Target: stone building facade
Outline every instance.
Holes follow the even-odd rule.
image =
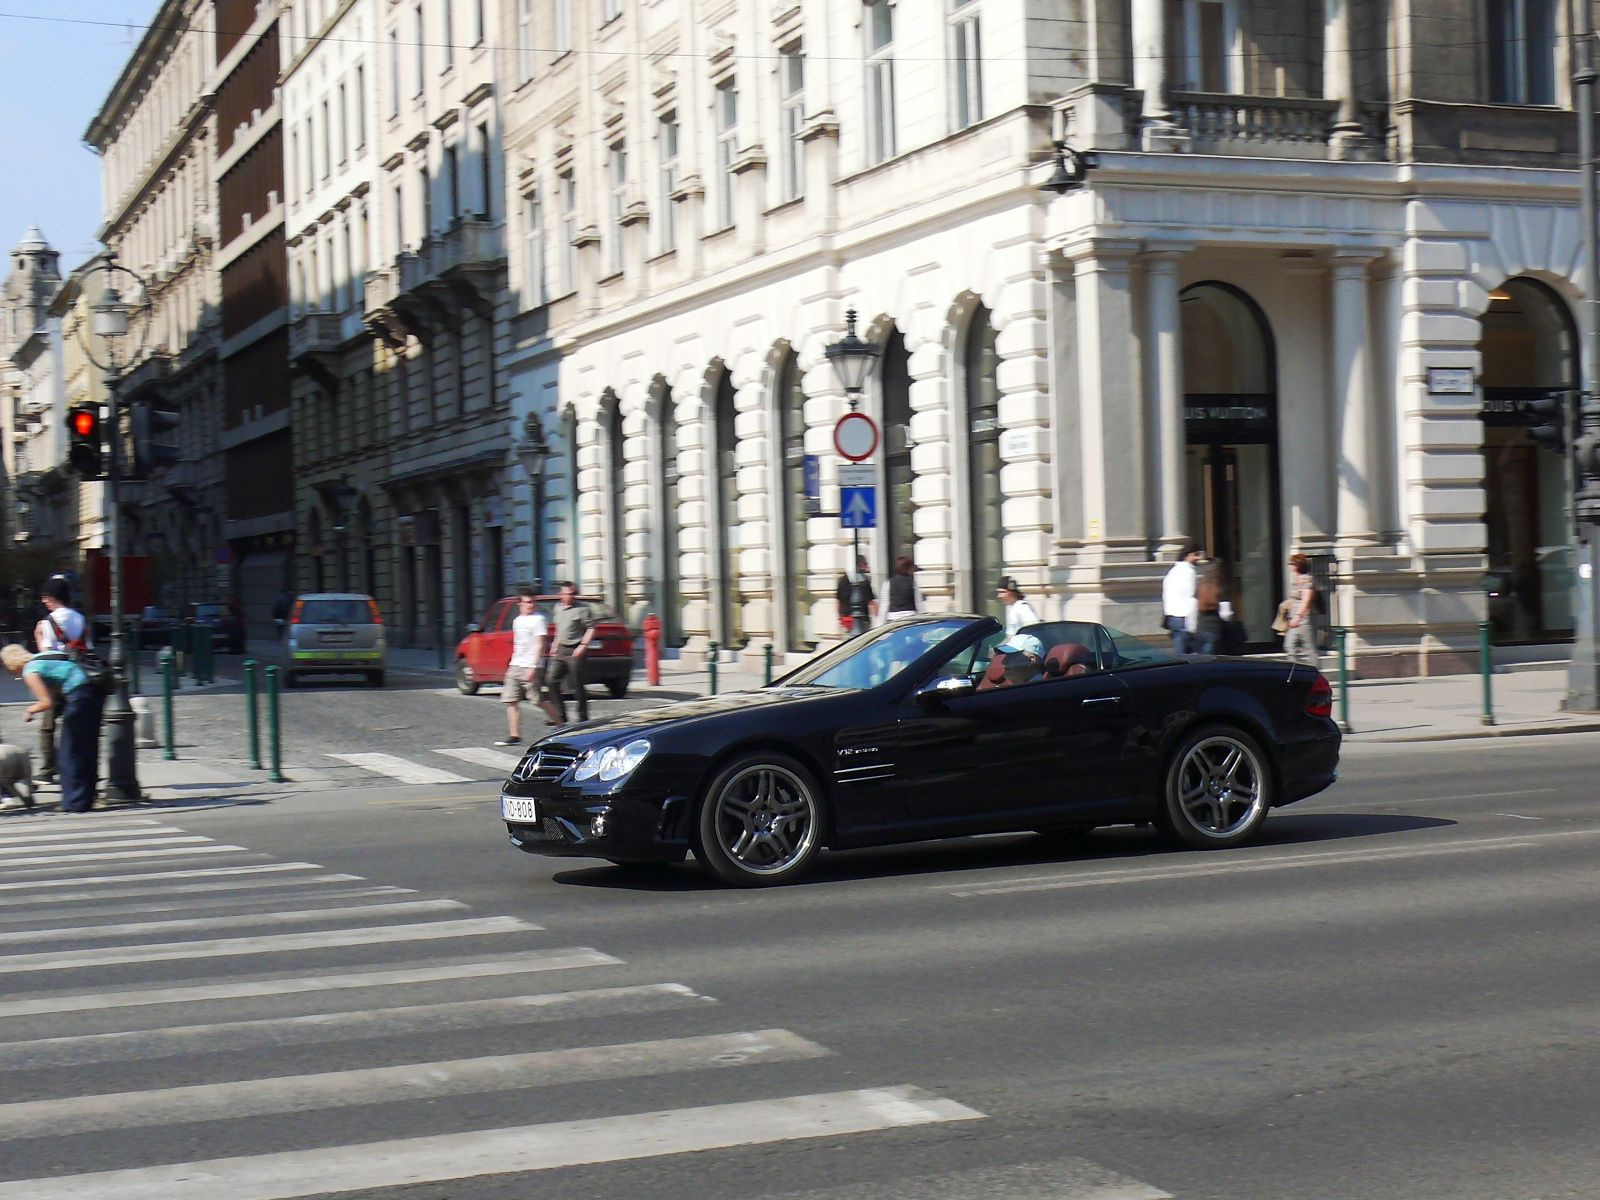
[[[1266,649],[1287,553],[1303,549],[1335,583],[1335,614],[1368,672],[1458,669],[1486,614],[1504,640],[1559,638],[1570,625],[1560,463],[1524,438],[1526,399],[1577,382],[1576,310],[1589,279],[1578,252],[1575,134],[1560,6],[1499,0],[1432,0],[1398,9],[1362,0],[810,1],[788,6],[504,1],[510,262],[518,422],[531,413],[553,434],[542,516],[554,566],[634,614],[655,610],[686,649],[803,650],[838,632],[833,590],[850,545],[836,518],[809,515],[800,500],[807,454],[821,461],[823,511],[836,511],[830,428],[847,403],[823,355],[852,307],[880,356],[862,402],[884,433],[875,467],[880,522],[866,542],[876,575],[907,553],[933,606],[988,610],[999,574],[1015,574],[1042,608],[1147,633],[1159,627],[1160,579],[1178,543],[1192,535],[1229,560],[1251,642]],[[1047,191],[1056,138],[1095,161],[1076,186]],[[1490,606],[1485,572],[1514,598]]]
[[[51,301],[62,285],[58,253],[34,225],[11,252],[10,269],[0,290],[0,426],[4,429],[5,531],[11,544],[68,545],[76,535],[75,478],[63,468],[67,449],[63,379],[61,321],[51,310]]]
[[[99,258],[79,270],[62,315],[81,322],[83,302],[95,299],[110,278],[125,299],[141,306],[118,353],[131,359],[121,374],[117,396],[124,413],[144,404],[176,415],[177,462],[121,489],[124,553],[149,556],[151,585],[160,602],[169,606],[229,599],[240,587],[227,540],[229,477],[223,386],[216,84],[216,44],[211,0],[166,0],[84,135],[102,159],[103,224],[99,236],[116,264],[139,277],[142,288],[122,271],[91,271],[108,260]]]

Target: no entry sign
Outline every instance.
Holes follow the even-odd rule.
[[[861,462],[871,457],[877,450],[879,443],[879,431],[874,421],[865,413],[851,412],[841,417],[835,425],[833,436],[834,445],[840,456],[852,462]]]

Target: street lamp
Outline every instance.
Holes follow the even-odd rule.
[[[79,339],[87,360],[104,373],[107,392],[107,428],[110,451],[106,474],[106,538],[110,567],[111,642],[108,661],[117,684],[114,691],[107,697],[102,718],[108,733],[107,798],[135,802],[143,799],[137,775],[135,716],[129,700],[124,609],[124,568],[121,546],[120,491],[123,449],[118,388],[122,372],[143,349],[148,330],[148,292],[144,279],[109,254],[83,275],[83,284],[96,275],[101,276],[100,297],[90,307],[91,319],[87,326],[79,325]],[[136,300],[126,300],[118,286],[119,279],[132,287]]]
[[[532,523],[533,577],[532,584],[536,592],[542,591],[543,584],[542,577],[544,561],[543,536],[543,487],[544,473],[552,451],[537,415],[530,412],[524,422],[525,438],[516,445],[516,452],[529,479],[530,491],[530,507]]]
[[[857,411],[866,378],[878,356],[878,348],[859,338],[856,332],[856,310],[852,307],[846,311],[846,332],[844,338],[825,347],[824,353],[845,393],[851,412]],[[867,623],[867,582],[865,574],[859,571],[860,559],[859,526],[852,529],[852,555],[848,578],[853,579],[850,593],[851,631],[852,637],[865,631]]]
[[[348,543],[348,527],[355,500],[358,494],[357,489],[345,483],[341,483],[333,489],[336,515],[335,531],[338,535],[340,550],[340,575],[342,588],[346,591],[350,591],[350,576],[347,547]]]

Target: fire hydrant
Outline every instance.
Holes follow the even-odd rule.
[[[651,686],[658,686],[660,682],[661,634],[661,620],[655,613],[648,613],[642,623],[642,628],[645,645],[645,662],[647,677],[647,683]]]

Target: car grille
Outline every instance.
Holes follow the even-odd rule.
[[[514,770],[512,778],[518,782],[541,781],[555,781],[577,760],[577,752],[564,747],[547,747],[539,748],[524,758]]]

